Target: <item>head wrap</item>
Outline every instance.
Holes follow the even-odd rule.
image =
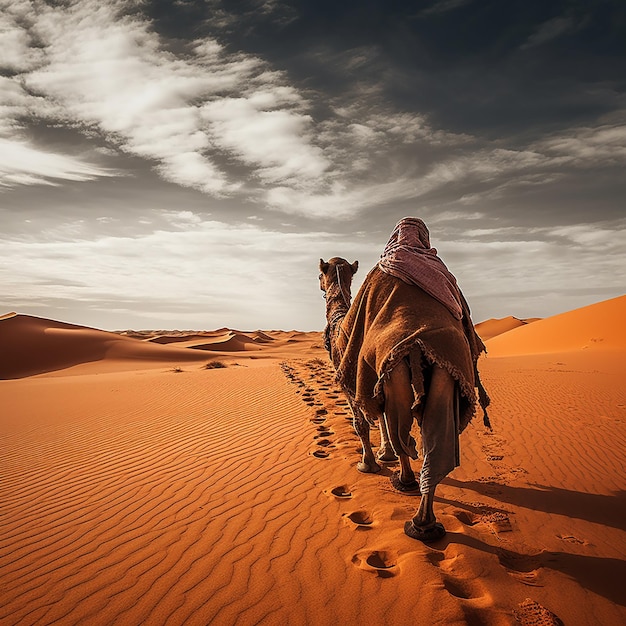
[[[405,217],[397,223],[382,254],[378,265],[382,271],[397,277],[410,284],[417,285],[446,307],[456,319],[462,319],[463,315],[462,299],[456,279],[437,255],[437,250],[431,247],[428,229],[422,219],[411,217]]]

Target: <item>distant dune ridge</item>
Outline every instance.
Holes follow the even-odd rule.
[[[626,350],[626,295],[527,324],[519,324],[502,333],[487,338],[488,356],[511,356],[529,354],[556,353],[567,351],[592,350]]]
[[[504,318],[493,318],[479,323],[475,325],[476,330],[481,338],[485,341],[504,333],[519,327],[539,320],[540,318],[519,319],[513,316],[509,316]]]
[[[127,331],[116,333],[15,313],[0,317],[0,620],[1,625],[218,624],[445,624],[626,624],[623,582],[626,578],[626,367],[626,295],[549,318],[531,321],[509,317],[476,325],[489,351],[478,363],[490,396],[493,433],[474,420],[461,439],[461,465],[440,485],[435,510],[448,531],[444,539],[428,546],[407,537],[402,530],[420,500],[394,491],[388,484],[393,465],[377,475],[359,474],[354,467],[360,456],[346,401],[338,388],[319,332],[219,329],[211,331]]]
[[[216,331],[190,331],[186,333],[179,331],[124,331],[119,333],[109,332],[28,315],[12,313],[0,317],[0,343],[2,350],[0,357],[0,379],[12,379],[72,368],[89,363],[104,362],[120,369],[135,369],[153,361],[155,367],[165,363],[175,364],[207,361],[208,356],[197,351],[231,354],[246,351],[256,351],[271,348],[273,343],[281,344],[287,341],[301,342],[306,336],[305,332],[292,334],[274,331],[275,336],[259,330],[248,333],[223,328]]]

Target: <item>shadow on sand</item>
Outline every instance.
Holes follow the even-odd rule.
[[[460,533],[449,532],[437,547],[442,550],[452,543],[462,545],[496,555],[502,565],[511,571],[528,572],[541,568],[548,568],[562,573],[576,581],[587,590],[604,597],[610,601],[621,606],[626,606],[626,598],[623,585],[626,578],[626,561],[613,558],[604,558],[551,551],[544,551],[531,555],[519,553],[502,547],[492,546],[476,538]]]
[[[552,514],[556,514],[613,527],[620,530],[626,530],[626,491],[617,492],[613,495],[604,495],[579,492],[553,487],[538,485],[533,487],[513,486],[492,482],[460,481],[447,477],[442,484],[465,489],[471,489],[485,496],[515,505]]]

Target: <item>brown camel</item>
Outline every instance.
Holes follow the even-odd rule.
[[[433,508],[436,485],[459,464],[458,436],[473,417],[475,402],[475,385],[478,389],[483,409],[490,403],[477,375],[476,360],[485,347],[474,331],[467,305],[454,280],[449,293],[438,292],[440,275],[417,263],[418,268],[427,279],[423,288],[403,273],[416,255],[430,250],[426,263],[432,263],[437,251],[430,247],[427,229],[421,220],[406,218],[398,223],[379,264],[371,270],[351,306],[351,282],[359,266],[357,261],[351,264],[343,258],[320,259],[320,287],[325,294],[327,325],[325,331],[325,344],[353,413],[355,429],[362,443],[362,459],[356,467],[360,472],[377,472],[381,470],[370,441],[370,426],[379,423],[381,438],[378,461],[389,462],[399,458],[400,470],[391,477],[392,485],[401,492],[421,491],[421,501],[415,516],[405,524],[405,534],[426,542],[442,538],[446,529],[437,521]],[[415,418],[421,429],[423,462],[418,482],[410,460],[418,458],[416,443],[410,433]],[[418,228],[421,241],[418,252],[415,248]],[[445,267],[437,256],[436,268]],[[485,409],[485,424],[489,425]]]

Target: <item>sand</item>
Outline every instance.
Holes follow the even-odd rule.
[[[357,473],[358,445],[318,333],[232,330],[117,334],[21,315],[0,318],[0,426],[0,624],[229,624],[626,624],[626,472],[626,383],[623,320],[626,297],[505,330],[487,341],[489,355],[479,364],[492,399],[493,432],[484,430],[478,418],[463,435],[461,465],[440,485],[434,510],[449,532],[443,540],[428,546],[403,535],[403,524],[415,511],[419,498],[395,492],[389,484],[392,465],[376,476]]]

